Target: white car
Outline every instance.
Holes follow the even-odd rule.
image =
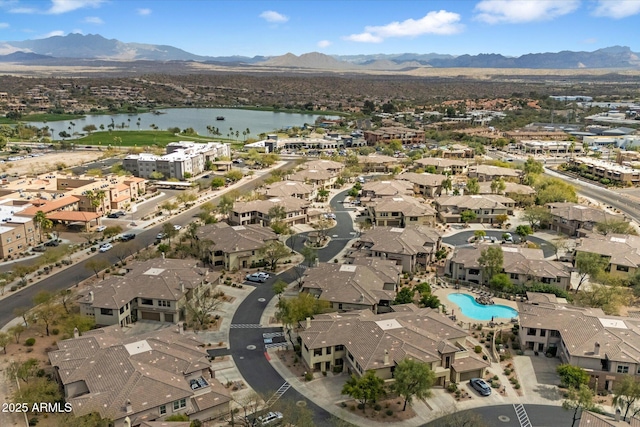
[[[175,231],[176,229],[176,231],[181,229],[182,227],[181,225],[175,224],[177,225],[173,225],[174,229]]]
[[[109,243],[104,243],[106,244],[101,245],[99,249],[100,252],[105,252],[113,248],[113,245]]]
[[[264,283],[264,282],[268,279],[259,273],[254,273],[252,274],[248,274],[245,278],[245,280],[252,282]]]
[[[102,232],[108,227],[104,225],[101,225],[97,227],[95,231],[100,232]]]
[[[265,280],[270,278],[270,274],[265,272],[257,272],[256,274],[262,277],[264,277]]]

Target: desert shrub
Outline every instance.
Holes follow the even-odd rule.
[[[480,345],[476,345],[474,348],[475,353],[479,354],[480,353],[482,352],[482,347]]]
[[[392,416],[393,414],[393,410],[389,409],[387,409],[385,413],[388,416]]]
[[[34,345],[36,341],[35,338],[29,338],[25,341],[25,345],[29,347],[33,346]]]
[[[383,408],[382,407],[380,404],[375,404],[374,406],[374,410],[379,411]]]

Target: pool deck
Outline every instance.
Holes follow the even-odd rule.
[[[463,323],[463,328],[467,324],[471,325],[476,324],[481,324],[488,325],[491,321],[478,320],[465,316],[459,306],[448,299],[448,294],[457,293],[469,295],[475,298],[478,295],[469,291],[465,286],[457,290],[449,284],[450,288],[433,288],[432,291],[440,300],[440,302],[446,306],[447,314],[451,316],[453,308],[456,321]],[[515,301],[494,297],[492,298],[496,305],[502,305],[518,310],[517,304]],[[511,318],[495,318],[493,323],[497,325],[505,324],[511,324]]]

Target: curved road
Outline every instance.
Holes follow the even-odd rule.
[[[262,328],[259,324],[263,313],[268,303],[275,295],[272,289],[272,284],[279,279],[289,283],[298,279],[293,267],[279,275],[272,277],[264,283],[256,285],[255,290],[250,293],[238,307],[232,319],[229,337],[230,352],[238,369],[248,384],[259,393],[271,396],[282,387],[287,389],[287,383],[272,366],[267,357],[265,346],[262,333],[282,332],[282,328]],[[320,261],[327,261],[335,257],[353,237],[353,226],[351,218],[346,209],[339,203],[347,194],[348,190],[340,193],[332,199],[331,205],[336,215],[337,225],[328,231],[332,238],[330,245],[318,251],[318,257]],[[305,401],[308,407],[314,414],[315,424],[321,426],[330,425],[329,421],[332,415],[327,411],[308,400],[293,388],[288,388],[281,396],[294,401]],[[302,245],[303,239],[298,237],[294,243]]]
[[[474,230],[466,230],[443,238],[442,242],[457,247],[472,246],[474,244],[469,243],[469,239],[474,236]],[[542,249],[545,258],[555,255],[555,249],[546,241],[540,238],[533,236],[527,236],[526,240],[536,244]],[[500,242],[502,239],[502,234],[509,231],[517,244],[520,240],[519,236],[514,233],[516,232],[505,230],[485,230],[487,236],[496,237]]]

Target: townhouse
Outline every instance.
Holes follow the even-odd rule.
[[[390,180],[375,180],[373,181],[369,181],[362,185],[361,194],[361,199],[377,199],[385,197],[406,196],[411,196],[414,194],[412,185],[406,181]]]
[[[442,239],[442,232],[430,227],[417,225],[404,228],[383,227],[379,226],[369,230],[362,234],[347,257],[352,263],[359,256],[372,257],[381,259],[392,260],[402,267],[402,272],[413,272],[426,269],[426,267],[435,261],[437,252],[441,249]]]
[[[469,167],[467,162],[462,160],[446,159],[432,157],[428,157],[415,160],[414,163],[418,168],[427,169],[431,166],[435,168],[435,171],[439,174],[466,175]]]
[[[586,237],[580,238],[577,242],[575,250],[575,254],[584,253],[590,253],[597,254],[606,259],[608,264],[606,270],[615,275],[626,276],[630,273],[635,273],[640,265],[640,237],[632,235],[624,235],[610,234],[605,236],[593,233],[591,233]]]
[[[404,227],[414,225],[435,225],[436,221],[436,211],[422,199],[402,195],[391,197],[385,197],[368,201],[366,205],[372,225],[377,226]]]
[[[475,219],[468,222],[487,223],[492,224],[496,222],[497,215],[512,215],[516,202],[512,199],[499,195],[491,194],[488,195],[443,196],[435,199],[434,203],[440,220],[446,223],[457,223],[461,222],[461,214],[466,211],[471,211],[476,215]]]
[[[308,319],[300,332],[302,358],[309,368],[318,371],[329,371],[340,372],[344,370],[348,373],[361,376],[372,369],[379,378],[392,383],[396,365],[407,357],[427,364],[435,375],[437,386],[446,386],[447,382],[463,382],[475,377],[483,377],[489,363],[479,358],[464,346],[468,333],[436,309],[419,308],[412,304],[392,306],[393,312],[376,314],[369,310],[364,310],[341,313],[331,313],[316,315],[313,320]]]
[[[490,181],[497,178],[502,178],[506,180],[519,180],[522,174],[522,171],[514,169],[490,165],[475,165],[469,167],[468,174],[468,178],[476,178],[479,182]]]
[[[317,190],[315,186],[298,181],[291,181],[287,180],[285,181],[281,181],[270,184],[260,191],[269,198],[291,197],[309,201],[313,201],[317,196]]]
[[[558,202],[545,205],[548,209],[550,216],[544,223],[550,230],[559,232],[567,235],[573,237],[586,234],[594,230],[594,227],[599,223],[605,223],[608,221],[621,221],[625,218],[620,215],[610,213],[602,209],[590,207],[568,202]]]
[[[390,311],[390,306],[395,298],[401,270],[393,261],[387,261],[385,266],[382,261],[375,264],[344,264],[322,263],[305,271],[300,291],[311,294],[318,298],[329,302],[333,310],[346,311],[368,309],[375,313]]]
[[[338,173],[325,169],[302,169],[286,177],[290,181],[301,182],[316,186],[317,187],[330,187],[334,185],[339,177]]]
[[[293,197],[278,197],[265,200],[256,200],[244,202],[236,202],[229,216],[229,225],[238,225],[259,224],[265,226],[269,226],[272,220],[270,211],[275,207],[279,207],[283,209],[285,216],[282,221],[289,225],[304,224],[308,222],[307,211],[310,205],[308,201]]]
[[[381,127],[375,130],[368,130],[364,132],[364,138],[369,146],[374,146],[383,143],[387,143],[394,140],[398,140],[404,145],[421,144],[425,142],[425,134],[423,130],[405,128],[407,127],[392,126],[394,127]]]
[[[104,419],[110,419],[114,427],[137,426],[163,420],[172,415],[185,414],[192,420],[208,421],[229,413],[230,394],[214,376],[204,345],[194,333],[184,332],[180,325],[144,334],[132,335],[123,329],[115,326],[89,331],[80,336],[57,342],[57,349],[48,353],[49,360],[64,391],[64,398],[72,406],[74,415],[81,416],[96,412]]]
[[[379,173],[388,174],[393,172],[397,167],[401,167],[401,161],[399,158],[383,155],[374,154],[366,156],[358,156],[358,162],[364,173]]]
[[[209,294],[219,281],[220,274],[198,266],[198,261],[192,260],[156,258],[147,261],[130,263],[127,267],[127,272],[122,276],[112,276],[89,287],[79,293],[78,300],[81,314],[92,317],[98,325],[118,325],[122,327],[135,322],[139,319],[170,323],[176,323],[186,318],[185,304],[194,297]]]
[[[569,264],[544,259],[544,255],[541,249],[534,249],[518,247],[507,245],[497,246],[503,251],[503,273],[507,274],[514,285],[525,285],[531,282],[538,282],[554,286],[560,289],[566,290],[570,288],[571,268]],[[479,284],[486,284],[489,280],[483,273],[483,269],[479,262],[482,251],[489,246],[483,244],[473,247],[462,247],[455,250],[453,256],[446,262],[445,273],[453,279],[457,281]]]
[[[447,179],[447,176],[438,174],[407,172],[396,176],[397,180],[407,181],[413,185],[413,190],[414,194],[427,198],[433,198],[440,195],[442,190],[442,183]]]
[[[553,295],[541,295],[527,294],[528,302],[518,302],[520,332],[518,336],[522,348],[550,354],[559,358],[562,363],[566,363],[586,369],[591,378],[591,386],[599,390],[611,391],[617,382],[626,375],[640,376],[640,319],[618,316],[605,315],[601,309],[578,307],[569,304],[564,300]]]
[[[612,182],[631,186],[640,184],[640,171],[632,167],[603,160],[582,157],[573,158],[568,161],[568,168],[581,172],[581,173],[591,175],[596,180],[603,180],[607,179]]]
[[[197,228],[196,238],[209,263],[215,268],[222,268],[228,271],[253,267],[263,261],[259,250],[269,242],[278,240],[278,236],[269,228],[254,224],[231,226],[223,222],[208,224]]]

